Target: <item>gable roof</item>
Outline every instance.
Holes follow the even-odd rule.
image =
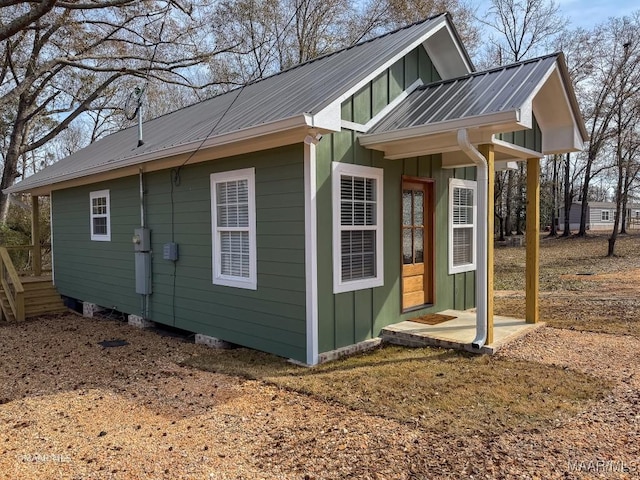
[[[532,128],[534,112],[541,128],[546,127],[548,133],[556,129],[564,136],[556,142],[550,140],[541,153],[553,153],[579,150],[588,137],[571,83],[562,52],[549,55],[433,83],[420,87],[408,95],[406,99],[360,139],[362,146],[387,151],[387,158],[394,158],[405,153],[389,153],[390,146],[402,141],[440,135],[442,142],[433,142],[431,147],[446,150],[447,144],[456,145],[455,134],[458,128],[475,129],[474,133],[479,141],[488,142],[492,134]]]
[[[492,115],[519,109],[546,74],[556,60],[557,54],[555,54],[485,71],[480,72],[457,78],[428,84],[417,89],[389,115],[371,130],[372,134],[395,130]]]
[[[221,95],[162,116],[144,123],[144,145],[137,147],[137,127],[133,126],[108,136],[6,189],[6,193],[29,191],[48,185],[190,152],[220,144],[245,140],[261,135],[275,133],[298,127],[329,128],[322,114],[325,109],[358,86],[363,79],[382,66],[393,61],[422,42],[434,31],[446,26],[457,44],[463,61],[472,69],[471,61],[461,44],[449,16],[445,13],[299,65]]]

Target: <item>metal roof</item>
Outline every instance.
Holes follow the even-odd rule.
[[[368,133],[374,134],[462,119],[518,110],[534,92],[556,62],[561,54],[553,54],[506,66],[426,85],[414,91],[395,109]]]
[[[6,193],[25,191],[67,180],[163,157],[170,150],[180,146],[194,145],[192,151],[204,140],[262,125],[272,124],[306,114],[314,115],[336,100],[378,67],[392,60],[410,46],[421,40],[436,26],[448,20],[448,14],[441,14],[373,39],[324,56],[247,85],[239,93],[237,89],[151,120],[144,123],[144,145],[137,148],[137,127],[131,127],[108,136],[65,158],[5,190]]]

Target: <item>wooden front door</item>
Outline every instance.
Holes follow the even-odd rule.
[[[434,303],[434,214],[433,181],[426,179],[403,177],[402,190],[402,307],[403,311],[417,308],[424,305]]]

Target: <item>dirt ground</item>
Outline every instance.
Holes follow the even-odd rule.
[[[640,336],[640,233],[619,236],[616,246],[617,255],[612,258],[606,258],[607,236],[603,234],[591,235],[586,238],[543,238],[541,242],[540,261],[540,318],[550,326],[575,330]],[[496,250],[496,275],[495,314],[525,318],[524,276],[526,248],[501,248]]]
[[[161,332],[138,330],[114,319],[85,319],[72,314],[0,326],[0,479],[299,479],[507,479],[640,478],[640,235],[621,238],[618,258],[603,259],[603,238],[593,237],[582,240],[544,240],[541,255],[541,317],[549,325],[501,349],[499,357],[549,365],[594,376],[612,386],[597,400],[587,400],[577,414],[563,415],[541,428],[506,427],[488,415],[484,425],[496,425],[494,431],[479,427],[476,419],[454,433],[426,425],[393,420],[385,412],[375,415],[260,382],[181,366],[187,359],[208,353],[207,348]],[[524,248],[496,251],[496,313],[515,315],[524,311],[523,277]],[[99,344],[105,340],[125,340],[127,345],[105,348]],[[416,390],[415,394],[428,398],[439,393]],[[504,371],[505,383],[514,372]]]
[[[545,328],[506,348],[500,356],[557,365],[605,378],[615,384],[612,392],[574,416],[542,430],[509,429],[498,434],[479,434],[472,424],[464,435],[444,433],[331,404],[261,383],[179,366],[184,359],[204,352],[205,347],[150,331],[142,331],[113,320],[90,320],[68,315],[0,327],[0,479],[291,479],[552,478],[639,478],[640,466],[640,339],[631,336],[609,335]],[[103,349],[99,341],[125,339],[126,346]]]

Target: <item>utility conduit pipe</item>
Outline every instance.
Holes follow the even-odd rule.
[[[460,148],[473,162],[477,168],[477,199],[476,258],[477,262],[476,277],[476,336],[472,343],[473,348],[480,349],[485,345],[487,338],[487,328],[488,320],[487,316],[488,288],[487,248],[488,234],[488,166],[486,158],[469,142],[467,129],[458,129],[457,134],[457,141]]]

